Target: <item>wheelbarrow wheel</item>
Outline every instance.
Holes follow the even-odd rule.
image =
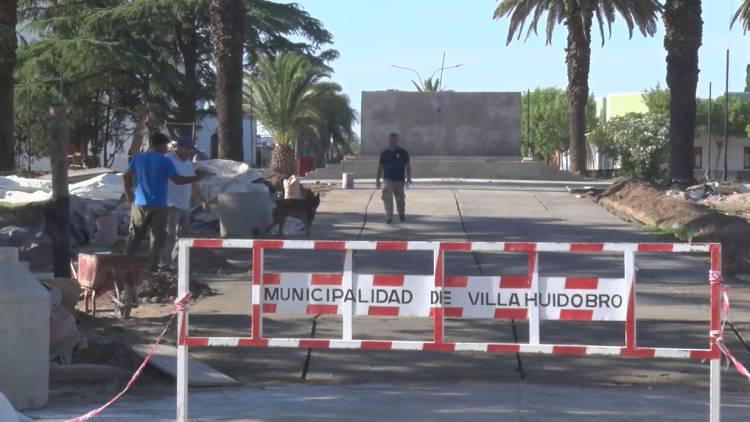
[[[127,288],[120,289],[115,284],[115,288],[116,300],[112,302],[114,302],[114,309],[116,317],[122,319],[129,319],[131,312],[131,305],[132,301],[131,294],[131,290]]]

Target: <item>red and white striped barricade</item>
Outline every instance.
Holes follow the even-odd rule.
[[[178,297],[188,292],[189,248],[252,248],[252,320],[250,337],[193,337],[189,335],[188,308],[181,310],[178,323],[177,420],[187,420],[187,351],[189,346],[258,347],[446,351],[463,351],[497,353],[531,353],[565,355],[593,355],[710,360],[710,421],[718,421],[720,416],[720,351],[716,341],[721,330],[721,246],[716,244],[628,243],[417,242],[395,241],[317,241],[226,239],[181,239],[179,243]],[[706,349],[639,347],[636,341],[635,258],[637,253],[710,253],[710,324]],[[624,257],[624,272],[621,278],[573,277],[544,277],[539,274],[539,252],[599,253],[620,254]],[[605,321],[624,321],[624,345],[544,344],[539,337],[541,320]],[[510,319],[528,320],[528,343],[451,342],[444,339],[444,322],[444,318]],[[352,318],[356,315],[430,317],[433,322],[433,339],[429,341],[359,340],[352,337]],[[527,275],[460,276],[444,274],[445,252],[514,252],[527,254]],[[433,253],[434,271],[432,275],[355,274],[352,269],[352,254],[356,250],[397,251],[429,251]],[[342,337],[334,339],[290,338],[270,338],[263,335],[263,314],[336,314],[342,316]],[[270,249],[319,250],[340,250],[344,255],[342,272],[338,273],[274,273],[264,271],[264,251]]]

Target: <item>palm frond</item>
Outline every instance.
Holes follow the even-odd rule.
[[[750,1],[745,0],[742,3],[734,14],[732,18],[731,25],[732,27],[738,21],[740,21],[744,32],[748,32],[750,29]]]
[[[537,35],[537,28],[545,13],[547,15],[545,31],[546,43],[551,44],[555,27],[569,19],[581,19],[585,23],[592,15],[596,19],[603,44],[605,39],[605,26],[607,35],[611,36],[613,23],[618,15],[624,20],[631,38],[636,27],[645,36],[653,36],[657,29],[657,19],[662,9],[661,5],[658,0],[502,0],[493,13],[493,19],[509,18],[509,26],[506,45],[515,39],[520,40],[525,29],[525,40],[533,33]],[[750,18],[750,7],[747,13]]]

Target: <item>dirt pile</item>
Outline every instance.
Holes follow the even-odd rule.
[[[154,303],[169,303],[174,301],[177,296],[177,278],[171,274],[167,273],[156,273],[144,279],[139,289],[139,295],[141,302]],[[190,279],[189,289],[192,295],[191,297],[193,301],[205,296],[213,296],[218,294],[217,291],[211,288],[207,285]]]
[[[694,242],[717,242],[722,244],[724,271],[731,275],[738,272],[746,272],[750,270],[750,223],[743,218],[718,212],[704,205],[669,196],[664,188],[649,182],[634,180],[619,180],[595,198],[596,201],[620,214],[646,225],[654,227],[673,234],[679,241]]]

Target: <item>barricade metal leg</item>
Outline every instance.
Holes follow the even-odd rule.
[[[177,385],[176,420],[179,422],[187,422],[188,417],[188,346],[181,340],[188,336],[188,312],[179,312],[178,317],[178,335],[177,358]],[[185,242],[180,242],[178,253],[178,297],[181,297],[189,291],[188,285],[189,271],[189,248]]]
[[[529,330],[529,344],[536,345],[540,344],[540,309],[538,305],[539,298],[541,297],[541,291],[539,281],[539,255],[536,251],[528,252],[528,271],[531,278],[530,287],[531,294],[535,294],[537,298],[533,305],[528,306]]]
[[[721,418],[721,359],[710,359],[710,422],[720,422]]]
[[[352,326],[353,310],[352,301],[348,301],[344,300],[342,303],[342,319],[343,323],[342,338],[345,340],[352,340]],[[345,253],[343,273],[342,284],[342,288],[345,292],[353,289],[352,255],[352,250],[346,250]]]
[[[433,331],[433,339],[434,343],[439,344],[444,342],[443,306],[442,301],[444,290],[444,271],[443,258],[444,254],[443,249],[440,243],[436,243],[434,249],[434,288],[436,292],[437,299],[435,304],[432,305],[434,310]]]
[[[635,253],[632,251],[624,251],[624,276],[626,284],[629,290],[629,296],[627,304],[627,311],[625,325],[625,338],[626,348],[629,350],[633,350],[637,347],[636,334],[636,319],[635,315],[636,287],[635,264]]]
[[[721,310],[722,295],[721,272],[722,268],[721,263],[721,244],[714,244],[710,246],[711,262],[711,273],[709,277],[711,292],[711,340],[710,347],[716,353],[715,358],[710,360],[710,422],[719,422],[721,418],[721,354],[718,349],[719,347],[716,343],[721,336],[723,330],[721,324],[722,315]]]
[[[255,340],[263,338],[262,327],[262,318],[264,277],[263,260],[264,251],[262,245],[258,244],[254,244],[252,254],[253,287],[251,301],[252,315],[251,330],[251,337]]]

